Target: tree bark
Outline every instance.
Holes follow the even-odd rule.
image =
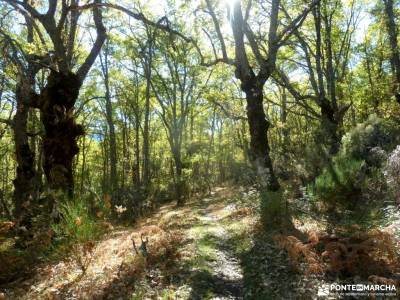
[[[28,128],[28,119],[30,108],[30,102],[33,101],[31,92],[35,86],[35,76],[38,70],[30,61],[24,74],[19,74],[19,78],[16,87],[15,95],[16,99],[17,107],[13,122],[13,127],[15,147],[16,161],[17,166],[16,171],[16,176],[13,182],[14,186],[14,194],[13,194],[15,209],[15,217],[18,223],[22,226],[30,227],[30,214],[31,206],[35,200],[35,161],[34,153],[30,146],[27,132]],[[30,20],[26,18],[28,32],[27,43],[33,42],[33,28]]]
[[[152,67],[151,69],[152,57],[152,43],[150,40],[148,47],[148,55],[145,61],[145,65],[144,67],[146,71],[145,73],[146,79],[145,102],[144,124],[143,135],[143,171],[142,180],[147,190],[150,182],[150,163],[149,165],[150,157],[150,144],[149,140],[150,122],[150,105],[151,89],[151,85],[150,81],[151,79],[151,75]]]
[[[326,7],[323,15],[321,12],[321,5],[319,4],[314,7],[313,13],[316,33],[316,68],[318,79],[318,99],[317,104],[319,105],[321,113],[321,136],[319,138],[324,141],[328,148],[331,155],[336,154],[340,146],[340,138],[338,135],[338,131],[339,123],[337,119],[338,115],[338,108],[336,98],[336,84],[333,63],[333,59],[331,37],[331,25],[330,21],[332,17],[327,15]],[[325,51],[323,51],[322,40],[322,19],[325,26]],[[327,91],[325,91],[324,77],[325,73]],[[322,66],[324,59],[326,62],[326,67],[325,70]],[[329,100],[326,98],[328,94]],[[324,52],[327,56],[324,57]]]
[[[206,177],[207,182],[212,176],[211,167],[211,163],[210,165],[212,151],[214,147],[214,137],[215,133],[216,113],[216,107],[214,107],[212,117],[212,119],[210,131],[210,138],[208,148],[206,164],[206,171],[205,169]]]
[[[13,182],[14,184],[14,193],[15,217],[22,226],[30,226],[29,215],[30,206],[33,204],[35,198],[34,191],[34,181],[35,177],[34,160],[34,155],[30,147],[27,132],[27,122],[29,110],[28,102],[29,100],[28,92],[32,84],[32,80],[28,86],[21,80],[17,83],[16,90],[16,95],[17,109],[14,117],[13,126],[15,147],[16,161],[17,165],[16,172],[16,177]]]
[[[246,94],[247,108],[247,115],[250,133],[250,159],[255,167],[261,184],[269,190],[276,191],[280,188],[279,183],[274,173],[272,162],[270,156],[270,150],[268,138],[268,130],[270,125],[265,114],[263,104],[263,86],[270,76],[275,66],[276,56],[278,48],[277,43],[277,38],[278,16],[280,0],[273,0],[271,8],[271,22],[268,35],[268,46],[269,48],[268,59],[262,59],[258,46],[253,39],[253,36],[247,29],[246,36],[251,42],[251,47],[253,52],[260,64],[260,72],[256,76],[249,62],[244,39],[246,26],[241,9],[240,1],[235,2],[233,9],[233,17],[231,21],[231,25],[235,42],[235,75],[241,82],[241,89]]]
[[[367,42],[366,40],[364,43],[363,51],[364,49],[365,59],[365,65],[368,77],[368,82],[370,86],[370,98],[372,99],[374,112],[379,116],[380,115],[379,108],[379,99],[376,94],[375,84],[373,79],[372,72],[372,63],[370,55],[370,53],[368,53]]]
[[[282,146],[283,156],[288,159],[288,148],[287,148],[289,144],[289,130],[287,126],[287,113],[288,115],[287,108],[287,98],[286,89],[282,87],[281,96],[281,101],[282,107],[281,105],[280,121],[283,127],[281,131],[282,142]]]
[[[126,112],[123,112],[122,133],[121,131],[122,137],[122,155],[123,159],[122,166],[120,186],[121,190],[125,189],[127,173],[129,173],[130,161],[130,155],[128,147],[129,143],[129,136],[128,121],[128,117]]]
[[[141,175],[140,168],[140,120],[138,115],[136,115],[135,126],[135,158],[134,175],[134,183],[136,188],[139,188],[141,184],[141,178],[140,173]]]
[[[105,90],[105,99],[106,117],[109,135],[110,171],[110,191],[113,199],[117,196],[118,186],[117,159],[117,150],[115,128],[113,116],[113,110],[112,106],[111,97],[109,77],[109,69],[108,50],[109,44],[107,40],[104,51],[104,58],[100,53],[100,61],[103,75]]]
[[[263,94],[262,87],[253,86],[252,88],[246,91],[247,113],[250,135],[250,160],[254,165],[261,180],[261,183],[267,187],[270,191],[277,191],[280,187],[274,172],[272,162],[270,156],[270,150],[268,138],[268,131],[270,124],[265,115],[263,104]]]
[[[385,7],[385,11],[387,19],[386,24],[389,37],[391,52],[391,63],[393,72],[394,82],[393,89],[396,100],[400,105],[400,57],[397,38],[397,29],[396,25],[393,4],[393,0],[383,0]]]
[[[320,138],[326,142],[324,143],[328,146],[329,152],[332,156],[338,152],[340,145],[340,135],[338,134],[339,124],[335,112],[331,106],[329,102],[325,101],[325,102],[321,104],[321,136]]]
[[[42,121],[45,129],[45,133],[43,137],[43,152],[44,156],[43,169],[49,185],[51,189],[64,191],[72,199],[74,187],[72,164],[75,156],[79,151],[77,143],[77,138],[85,133],[81,125],[76,124],[73,112],[75,103],[78,97],[80,88],[82,83],[78,76],[71,72],[67,74],[51,71],[47,84],[40,94],[40,103],[39,107],[42,114]]]
[[[173,157],[175,165],[175,189],[177,202],[177,206],[183,206],[185,202],[185,201],[182,189],[183,188],[182,171],[182,165],[181,152],[179,148],[180,147],[174,147],[173,152]]]

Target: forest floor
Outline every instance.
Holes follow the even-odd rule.
[[[286,254],[273,243],[270,236],[261,229],[257,211],[258,195],[256,189],[250,189],[227,187],[217,187],[207,196],[194,199],[179,209],[173,204],[164,205],[151,216],[142,220],[135,227],[121,227],[112,229],[88,251],[78,251],[67,259],[37,266],[33,276],[16,281],[0,288],[0,299],[126,299],[304,299],[316,299],[318,287],[324,283],[322,277],[311,275],[298,275],[291,267]],[[134,253],[132,238],[139,247],[142,235],[150,240],[147,246],[148,254],[145,258]]]

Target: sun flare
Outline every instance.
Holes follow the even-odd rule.
[[[221,2],[224,7],[228,7],[228,8],[232,9],[234,5],[237,1],[241,1],[239,0],[221,0]]]

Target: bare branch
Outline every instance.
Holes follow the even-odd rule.
[[[0,123],[6,124],[7,125],[11,127],[15,126],[14,125],[14,123],[12,119],[8,119],[0,118]]]
[[[106,39],[106,30],[103,24],[101,10],[98,6],[93,6],[93,16],[96,28],[97,37],[94,43],[90,52],[85,61],[80,67],[77,72],[77,74],[81,81],[83,81],[90,69],[98,55],[101,50],[103,44]],[[101,4],[101,0],[95,0],[97,4]]]
[[[228,110],[224,105],[213,99],[208,99],[211,103],[218,107],[227,117],[233,120],[247,120],[247,118],[243,116],[237,115],[236,115]]]
[[[244,40],[244,22],[241,7],[240,1],[235,1],[233,9],[233,17],[231,21],[232,31],[233,29],[233,34],[235,42],[235,59],[236,73],[236,77],[241,79],[241,81],[246,81],[253,77],[254,77],[254,73],[250,66],[246,51]]]
[[[31,16],[31,15],[27,10],[17,4],[21,1],[10,1],[4,0],[12,7],[20,13],[26,18],[24,19],[30,19],[33,27],[38,35],[39,38],[42,44],[42,46],[46,47],[46,43],[42,34],[39,28],[35,22],[35,17]]]
[[[258,45],[254,36],[254,34],[248,24],[245,24],[245,30],[246,36],[248,40],[253,53],[256,59],[260,65],[263,65],[265,63],[265,59],[262,56],[259,50]]]
[[[310,5],[303,10],[303,12],[294,19],[291,22],[279,35],[277,39],[279,46],[282,46],[290,37],[302,24],[305,20],[307,16],[316,5],[320,3],[321,0],[314,0]]]
[[[202,28],[202,30],[206,35],[209,40],[213,50],[214,57],[217,59],[218,56],[217,53],[215,46],[210,35],[205,28]]]
[[[162,17],[159,21],[155,22],[150,20],[142,13],[135,13],[124,7],[116,4],[107,3],[103,3],[96,1],[96,2],[80,6],[76,5],[71,5],[69,9],[77,9],[79,10],[90,9],[94,7],[105,7],[115,9],[123,12],[129,16],[137,20],[142,22],[147,25],[149,25],[167,32],[172,34],[178,36],[187,42],[193,42],[193,40],[180,32],[170,27],[169,21],[166,17]]]
[[[46,18],[47,17],[55,18],[54,17],[56,11],[57,5],[57,0],[48,0],[49,4],[49,6],[48,10],[46,14]]]
[[[206,0],[208,11],[212,18],[214,25],[220,44],[222,53],[222,57],[224,61],[227,61],[228,59],[225,42],[221,31],[219,23],[214,10],[211,4],[210,0]]]
[[[22,8],[26,11],[34,18],[40,19],[44,17],[44,15],[39,13],[37,10],[26,1],[8,0],[4,0],[5,2],[9,4],[15,8],[19,10]]]
[[[302,95],[293,85],[290,81],[286,74],[277,68],[274,73],[273,77],[276,82],[276,83],[285,88],[286,88],[296,101],[297,103],[308,111],[316,118],[320,118],[320,114],[319,114],[310,106],[305,102],[305,100],[310,99],[316,101],[319,99],[314,95]]]

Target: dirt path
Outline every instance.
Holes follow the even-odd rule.
[[[204,202],[206,209],[199,209],[197,213],[199,221],[194,227],[190,229],[189,235],[193,238],[195,247],[195,254],[201,263],[192,269],[192,275],[196,280],[193,286],[194,290],[192,296],[198,299],[210,298],[211,299],[243,299],[243,273],[239,261],[234,252],[234,248],[230,244],[231,234],[223,221],[225,217],[231,213],[232,209],[228,206],[216,207],[215,199],[206,199]]]
[[[192,202],[181,208],[176,208],[173,204],[163,206],[156,213],[133,228],[116,228],[95,244],[87,269],[84,273],[73,257],[56,263],[38,266],[34,277],[27,280],[16,282],[1,290],[8,299],[50,299],[54,300],[93,299],[217,299],[243,299],[243,274],[239,259],[235,253],[235,247],[231,241],[234,234],[246,227],[243,222],[247,218],[246,214],[233,217],[237,209],[232,198],[234,194],[230,189],[218,188],[209,196]],[[139,245],[142,232],[150,238],[149,249],[159,260],[153,265],[145,267],[138,265],[137,258],[133,252],[132,237]],[[169,240],[178,235],[182,237],[176,245]],[[163,257],[172,251],[168,247],[173,248],[174,257]],[[137,276],[139,266],[143,275]]]

